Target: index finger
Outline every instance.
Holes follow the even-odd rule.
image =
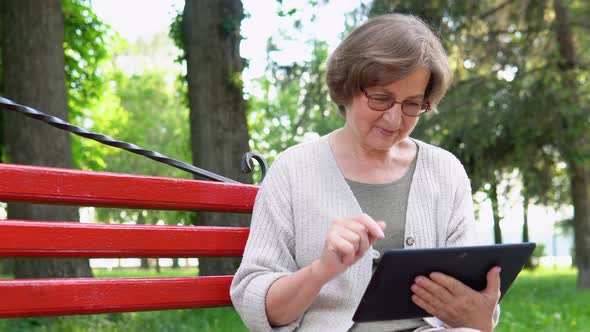
[[[384,234],[381,228],[373,218],[372,218],[368,215],[364,213],[362,215],[350,217],[350,219],[354,220],[364,225],[367,229],[369,234],[372,238],[376,238],[379,239],[384,238]]]
[[[431,280],[444,287],[452,294],[456,296],[459,295],[464,294],[468,292],[472,289],[453,277],[447,275],[439,272],[434,272],[429,275]]]

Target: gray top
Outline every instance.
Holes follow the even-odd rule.
[[[387,249],[398,249],[403,248],[407,206],[411,183],[416,165],[416,158],[414,158],[406,173],[400,178],[392,182],[384,184],[372,184],[356,182],[348,179],[346,180],[362,210],[377,221],[384,221],[387,225],[385,232],[385,238],[375,243],[373,247],[382,255]]]
[[[385,251],[391,249],[399,249],[404,247],[404,238],[407,204],[412,180],[416,165],[417,158],[414,158],[410,166],[404,175],[400,178],[390,183],[382,184],[372,184],[356,182],[348,179],[346,180],[352,191],[362,210],[375,220],[380,221],[384,221],[387,225],[385,232],[385,238],[376,242],[373,247],[380,253],[381,257]],[[361,323],[356,323],[349,331],[353,332],[370,331],[411,331],[418,327],[426,325],[422,319],[405,319],[403,320],[382,321]],[[378,262],[379,258],[374,258],[373,263],[374,268]]]

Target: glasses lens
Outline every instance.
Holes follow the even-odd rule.
[[[412,116],[417,116],[421,114],[422,113],[423,105],[422,103],[414,101],[404,101],[402,105],[402,109],[405,114]]]
[[[375,110],[380,111],[385,111],[392,107],[392,100],[391,98],[383,97],[370,97],[368,101],[369,107]]]

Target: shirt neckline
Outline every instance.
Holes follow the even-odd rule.
[[[415,172],[418,156],[420,153],[420,148],[417,143],[417,152],[415,157],[413,158],[411,163],[403,175],[399,178],[393,181],[386,183],[376,183],[378,184],[355,181],[344,177],[345,181],[349,184],[351,184],[365,187],[380,188],[388,187],[397,185],[401,183],[406,180],[412,173],[412,176]]]
[[[335,130],[321,137],[320,140],[322,140],[325,145],[329,159],[332,165],[335,169],[339,177],[344,184],[346,184],[346,187],[349,187],[347,182],[348,180],[343,174],[336,160],[334,153],[330,144],[329,140],[332,134],[333,134],[337,131]],[[409,137],[417,146],[417,152],[413,162],[415,162],[414,173],[418,171],[422,165],[423,161],[422,154],[420,151],[422,147],[419,140]],[[395,181],[401,180],[408,172],[409,168],[404,175]],[[386,183],[384,184],[374,184],[377,185],[388,185],[392,183]],[[412,178],[410,187],[412,187],[414,181]],[[352,181],[356,183],[366,184],[367,183]]]

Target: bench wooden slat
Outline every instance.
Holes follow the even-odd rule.
[[[0,163],[0,202],[7,202],[172,210],[201,210],[223,212],[251,213],[258,188],[257,186],[97,172],[5,164]],[[0,257],[175,257],[242,256],[250,229],[242,227],[214,227],[90,224],[67,222],[9,220],[0,222]],[[80,314],[227,306],[231,305],[229,289],[233,276],[214,276],[189,278],[85,278],[0,280],[0,318]]]
[[[0,318],[100,313],[208,307],[227,306],[231,305],[229,289],[233,276],[218,276],[212,277],[177,278],[99,278],[46,279],[24,280],[1,280],[0,285]]]
[[[177,179],[102,172],[94,172],[55,168],[17,165],[0,163],[0,202],[18,202],[88,206],[155,209],[166,210],[205,210],[209,211],[251,213],[258,187],[253,185],[231,184],[207,181]]]
[[[210,256],[242,256],[250,228],[236,227],[172,226],[105,224],[86,224],[67,222],[24,221],[14,220],[0,221],[0,257],[32,256],[57,257],[187,257]]]

